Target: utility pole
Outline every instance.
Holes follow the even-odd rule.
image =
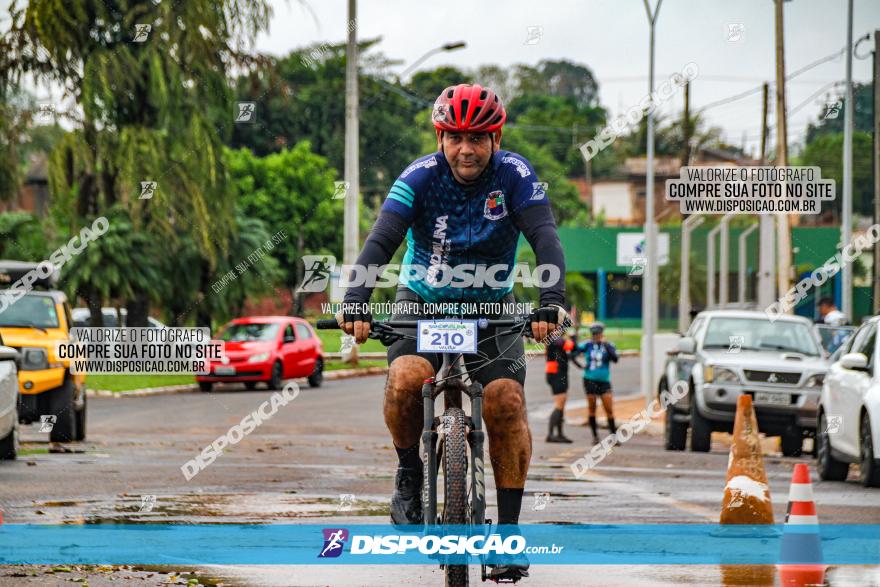
[[[682,127],[683,139],[683,144],[681,165],[685,166],[689,165],[691,149],[690,140],[691,142],[691,128],[689,116],[689,107],[690,97],[689,95],[690,81],[686,81],[684,88],[684,106]]]
[[[344,233],[343,264],[351,266],[355,263],[359,246],[359,142],[358,83],[358,64],[356,0],[348,0],[348,20],[347,24],[348,36],[346,55],[346,105],[344,171],[346,186],[344,205]],[[352,347],[351,361],[356,364],[358,359],[357,345]]]
[[[846,246],[852,239],[852,204],[853,200],[852,153],[853,115],[854,111],[852,85],[853,27],[853,0],[848,0],[847,11],[846,87],[845,91],[844,114],[843,174],[842,224],[841,229],[841,247]],[[850,322],[853,318],[852,305],[852,264],[847,264],[842,267],[841,291],[842,301],[841,310]]]
[[[757,305],[761,308],[766,308],[773,303],[775,296],[775,274],[776,270],[775,261],[775,222],[772,216],[764,214],[759,216],[759,251],[758,278],[756,296]],[[767,162],[766,158],[768,137],[768,123],[769,83],[763,83],[762,123],[760,165],[764,166]]]
[[[880,77],[880,30],[875,30],[874,36],[875,46],[873,54],[873,90],[874,133],[873,150],[874,174],[874,223],[880,223],[880,108],[880,85],[878,81]],[[880,242],[874,244],[873,301],[873,314],[880,313]]]
[[[662,0],[658,0],[653,14],[647,0],[643,0],[649,23],[649,95],[652,101],[647,114],[647,150],[645,231],[646,247],[646,264],[642,284],[642,327],[643,333],[641,351],[641,389],[647,401],[653,396],[654,384],[654,336],[656,331],[658,307],[657,292],[658,276],[657,231],[655,215],[654,154],[654,118],[653,114],[655,26]]]
[[[775,0],[775,31],[776,71],[776,102],[777,152],[776,165],[780,167],[788,165],[787,148],[787,126],[785,92],[785,81],[783,0]],[[780,213],[777,217],[778,233],[778,269],[777,280],[779,297],[789,290],[791,274],[791,234],[789,224],[789,215]]]

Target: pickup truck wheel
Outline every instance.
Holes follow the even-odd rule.
[[[880,459],[876,458],[873,448],[873,441],[869,418],[866,411],[862,416],[861,426],[860,475],[862,483],[865,487],[876,487],[880,486]]]
[[[791,426],[786,428],[780,439],[782,455],[788,457],[794,457],[801,456],[803,444],[803,435],[801,429],[795,426]]]
[[[822,412],[819,418],[816,436],[817,454],[817,470],[819,475],[822,480],[833,481],[845,481],[847,476],[849,467],[848,463],[842,462],[835,459],[831,454],[831,446],[828,432],[827,431],[827,420],[824,412]]]
[[[702,416],[698,409],[695,394],[693,390],[693,385],[691,385],[691,395],[690,399],[691,409],[691,452],[709,452],[711,447],[711,441],[712,425],[711,421]]]
[[[12,460],[16,459],[19,446],[19,424],[17,416],[16,417],[12,429],[6,437],[0,439],[0,460]]]
[[[203,381],[198,383],[200,391],[205,392],[210,392],[212,391],[213,383],[211,382],[205,382]]]
[[[665,449],[673,451],[683,451],[686,447],[688,423],[674,421],[674,406],[670,404],[666,407],[665,414]],[[665,378],[660,381],[659,390],[660,394],[668,391],[668,383]]]
[[[74,406],[74,383],[68,376],[61,386],[49,392],[49,414],[56,416],[56,420],[49,434],[50,442],[64,443],[76,440],[76,422]]]

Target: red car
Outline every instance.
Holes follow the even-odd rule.
[[[209,374],[196,376],[201,391],[210,391],[214,382],[243,382],[248,390],[255,388],[258,382],[266,382],[270,389],[281,389],[284,379],[307,377],[311,387],[318,387],[322,384],[324,364],[322,344],[309,323],[302,319],[288,316],[259,316],[234,319],[222,328],[217,338],[225,343],[225,358],[221,361],[211,361]]]

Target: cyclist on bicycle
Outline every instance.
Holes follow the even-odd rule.
[[[518,154],[499,149],[506,113],[501,101],[490,88],[463,84],[446,88],[435,101],[432,113],[439,151],[416,160],[395,180],[356,262],[359,267],[385,266],[406,237],[407,249],[403,265],[427,267],[428,271],[417,275],[401,270],[396,301],[413,308],[412,312],[394,314],[392,321],[431,317],[418,311],[419,304],[451,302],[512,302],[512,278],[519,235],[523,233],[535,252],[537,263],[558,268],[559,279],[540,288],[540,307],[531,313],[531,335],[542,341],[564,321],[564,256],[547,196],[530,163]],[[517,525],[531,452],[531,435],[527,420],[524,395],[523,338],[511,335],[479,342],[477,359],[467,363],[470,377],[484,386],[483,412],[497,493],[499,524]],[[414,340],[399,340],[388,347],[389,370],[384,397],[384,416],[400,460],[391,503],[392,524],[419,524],[423,522],[420,494],[423,474],[419,448],[423,411],[421,389],[424,380],[434,376],[442,362],[439,354],[417,353]],[[349,287],[336,321],[361,344],[368,338],[371,318],[367,307],[372,287]],[[459,264],[504,267],[494,277],[505,286],[455,287],[446,277]],[[518,579],[527,575],[528,562],[524,557],[492,569],[492,578]]]

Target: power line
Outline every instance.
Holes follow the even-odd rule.
[[[827,62],[838,58],[846,52],[846,46],[839,50],[823,57],[793,72],[785,77],[786,82],[804,73]],[[710,108],[725,104],[729,102],[737,100],[762,90],[762,86],[758,86],[754,88],[741,93],[712,103],[699,109],[700,114]]]

